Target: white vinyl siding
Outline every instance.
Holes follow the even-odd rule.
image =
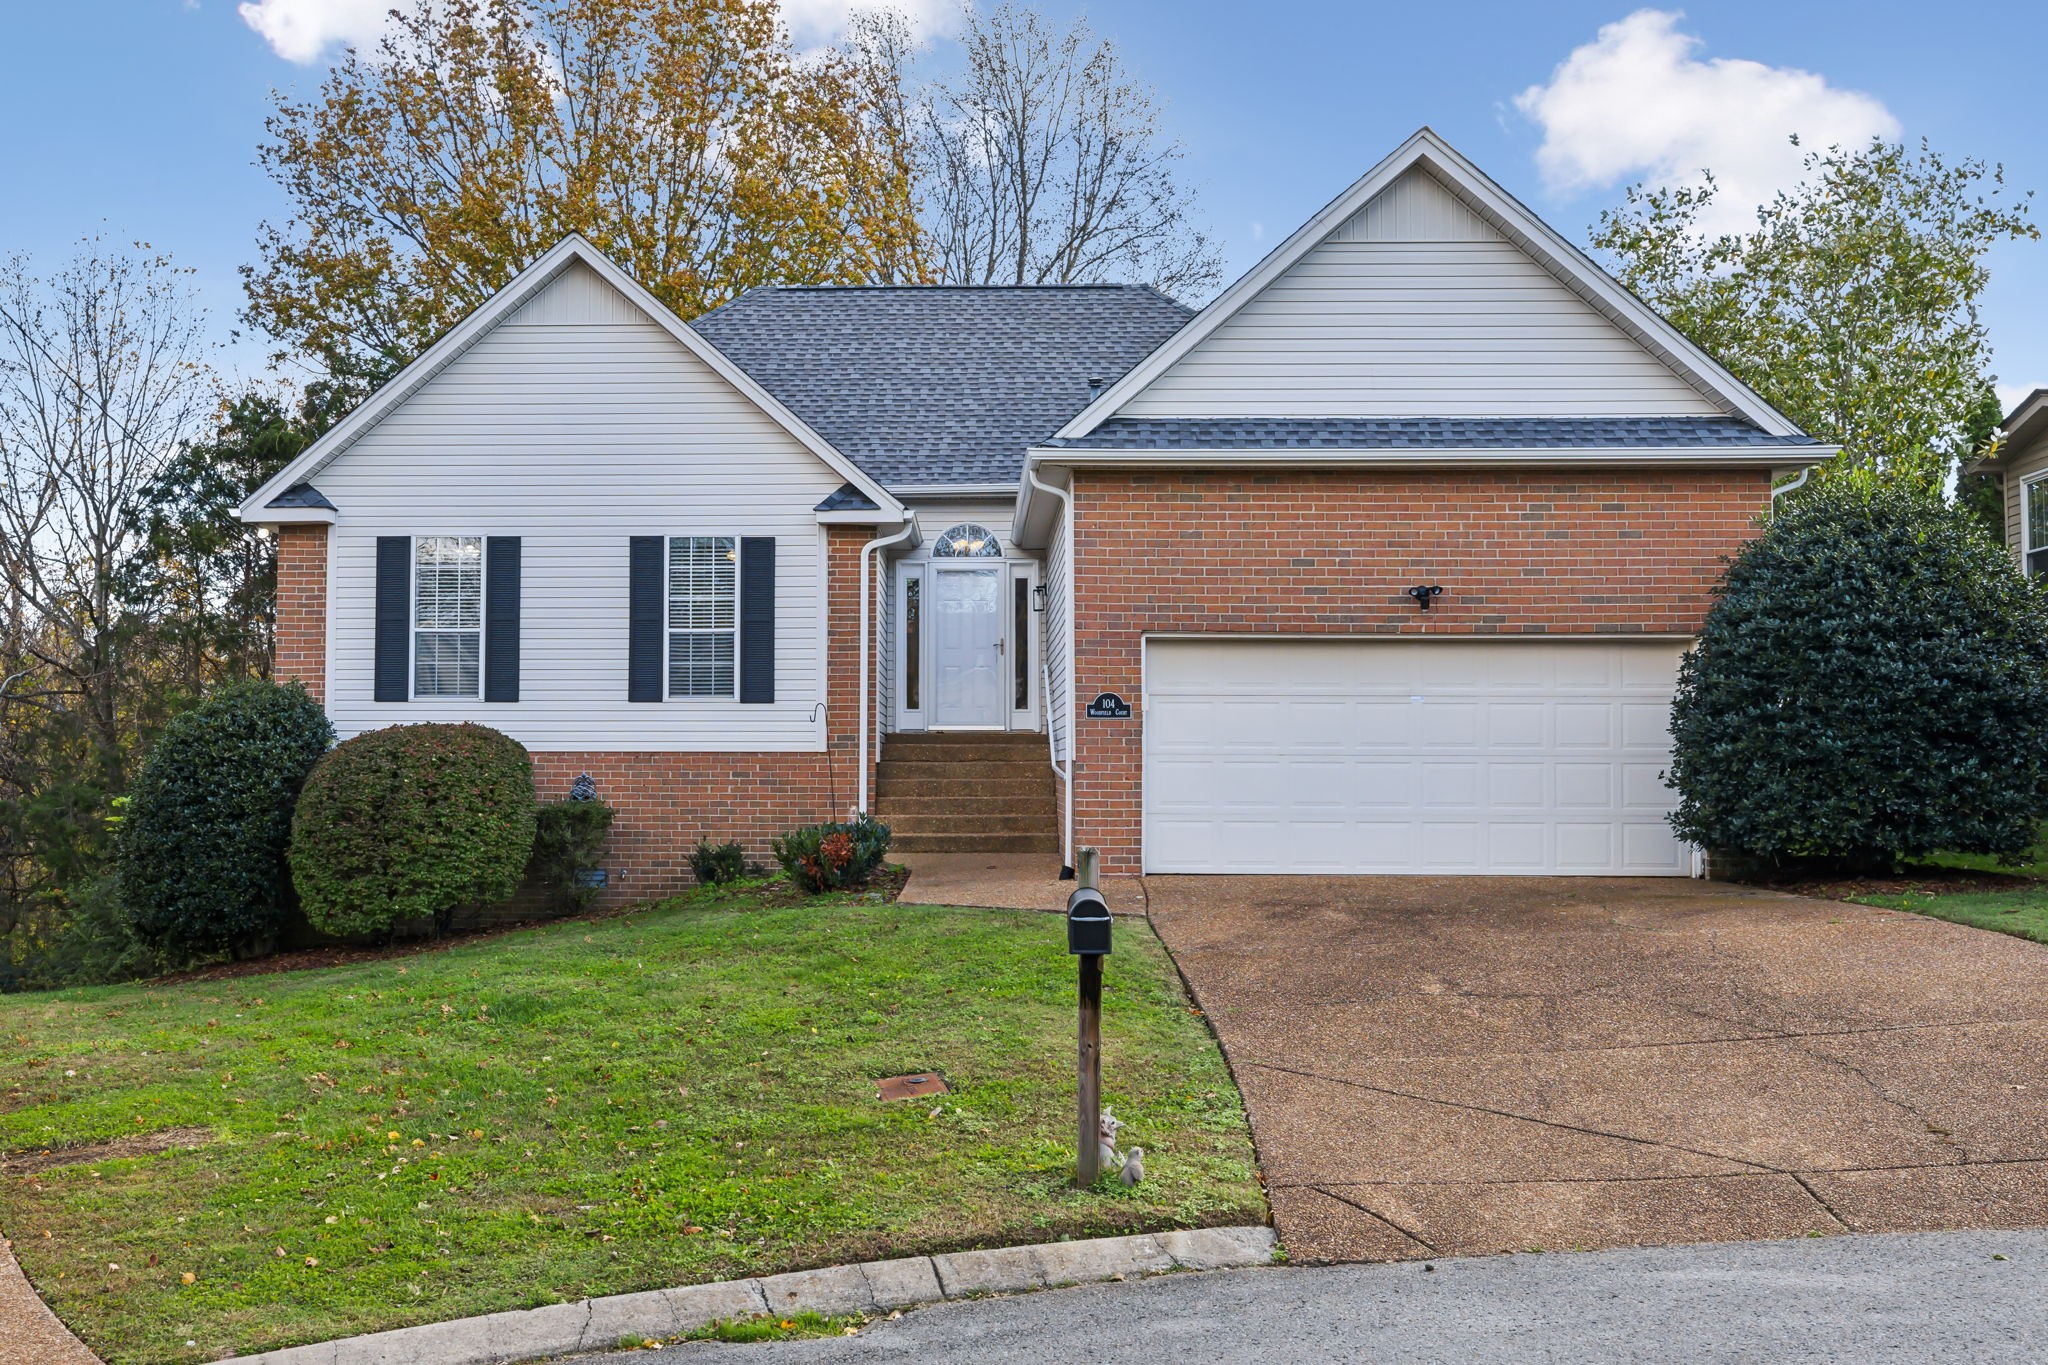
[[[1043,675],[1045,679],[1044,715],[1052,738],[1052,748],[1062,764],[1072,764],[1072,701],[1069,679],[1069,619],[1066,592],[1072,569],[1063,516],[1055,519],[1048,541],[1043,571],[1048,599],[1047,609],[1038,615],[1042,625]]]
[[[1580,296],[1424,174],[1412,172],[1346,222],[1118,411],[1127,417],[1513,416],[1709,415],[1723,411]]]
[[[844,481],[752,403],[591,273],[578,265],[489,332],[314,477],[339,512],[330,547],[329,713],[341,735],[426,720],[473,720],[495,726],[535,751],[815,751],[823,747],[823,630],[824,538],[812,509]],[[776,538],[776,699],[771,705],[707,697],[671,707],[627,702],[629,537],[695,530]],[[444,698],[377,704],[372,689],[376,536],[429,534],[453,526],[472,534],[522,537],[520,701],[496,704]]]
[[[422,536],[414,541],[413,614],[413,696],[475,699],[481,695],[483,592],[482,539],[474,536]]]

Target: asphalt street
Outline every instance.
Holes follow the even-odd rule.
[[[1528,1254],[1392,1264],[1263,1269],[1187,1274],[932,1306],[871,1324],[854,1337],[739,1345],[704,1342],[593,1358],[621,1365],[775,1362],[1087,1362],[1177,1360],[1232,1362],[1400,1361],[1405,1362],[1834,1362],[1905,1361],[2034,1362],[2048,1357],[2048,1231],[1870,1235],[1581,1253]]]

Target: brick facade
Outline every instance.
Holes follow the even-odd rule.
[[[325,702],[326,647],[327,637],[328,527],[319,523],[281,526],[277,531],[278,547],[273,675],[278,682],[300,681],[315,700]]]
[[[543,801],[563,798],[576,775],[590,773],[601,797],[618,809],[605,862],[611,878],[607,901],[637,900],[674,893],[692,884],[687,857],[699,839],[740,842],[752,859],[769,860],[769,839],[795,825],[848,816],[857,794],[859,589],[859,549],[874,533],[869,527],[827,527],[827,748],[824,752],[692,753],[617,751],[533,753],[537,787]],[[275,677],[302,680],[315,697],[325,701],[327,528],[318,525],[281,528]],[[870,781],[880,737],[871,732]]]
[[[1770,495],[1767,471],[1415,472],[1294,471],[1259,474],[1241,471],[1079,472],[1075,480],[1075,692],[1080,700],[1111,690],[1136,703],[1141,693],[1142,640],[1148,633],[1187,632],[1401,636],[1693,634],[1702,622],[1722,559],[1750,534]],[[1074,842],[1100,848],[1104,872],[1138,872],[1141,830],[1142,715],[1126,720],[1077,720]],[[1425,614],[1403,590],[1414,584],[1442,584],[1444,591]]]

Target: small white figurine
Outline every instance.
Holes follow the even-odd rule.
[[[1142,1161],[1144,1153],[1142,1147],[1133,1147],[1123,1165],[1120,1175],[1121,1183],[1127,1187],[1133,1186],[1144,1178],[1144,1169]]]
[[[1123,1125],[1106,1107],[1101,1114],[1098,1127],[1099,1141],[1098,1167],[1105,1170],[1122,1166],[1124,1159],[1115,1146],[1119,1131]]]

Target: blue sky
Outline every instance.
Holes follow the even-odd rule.
[[[1187,173],[1235,275],[1416,127],[1426,122],[1575,240],[1630,180],[1688,175],[1702,160],[1754,200],[1785,176],[1784,133],[1925,136],[1944,152],[2005,162],[2010,183],[2048,192],[2048,104],[2038,84],[2048,13],[2039,3],[1720,3],[1637,11],[1626,3],[1376,4],[1342,0],[1249,5],[1218,0],[1098,0],[1086,13],[1165,100],[1168,125],[1188,146]],[[73,0],[10,5],[0,67],[0,250],[54,263],[82,233],[148,240],[193,268],[219,334],[227,339],[241,297],[237,267],[253,257],[257,224],[283,207],[252,159],[273,89],[311,91],[336,38],[369,30],[384,0],[164,0]],[[1985,309],[2001,391],[2008,399],[2048,380],[2048,242],[2000,248]],[[802,38],[828,35],[846,0],[783,0]],[[945,43],[945,0],[907,0],[940,44]],[[245,371],[260,368],[265,346],[244,337],[229,355]],[[1065,19],[1083,7],[1049,0],[1039,8]]]

